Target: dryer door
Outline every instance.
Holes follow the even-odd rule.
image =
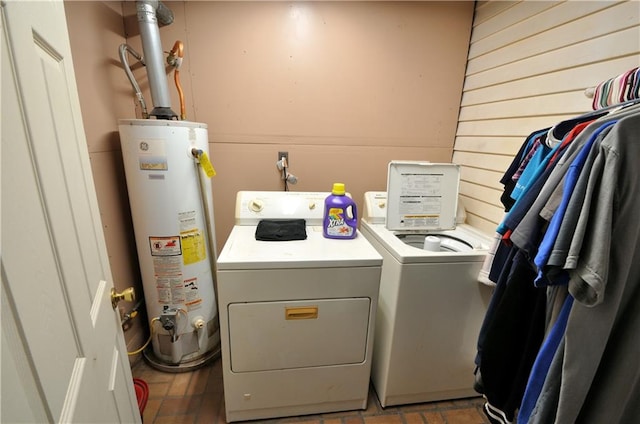
[[[231,360],[231,368],[233,372],[247,372],[361,363],[365,360],[371,301],[367,296],[362,298],[317,299],[298,301],[284,301],[241,303],[230,304],[228,308]]]

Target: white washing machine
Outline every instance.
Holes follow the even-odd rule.
[[[470,226],[456,223],[459,171],[457,165],[408,162],[393,162],[389,165],[388,192],[365,192],[364,214],[361,224],[361,232],[383,256],[383,264],[374,342],[372,381],[382,406],[405,404],[477,396],[473,388],[477,338],[491,294],[491,288],[479,282],[477,278],[492,240]]]
[[[218,259],[218,297],[220,316],[223,379],[227,422],[360,409],[366,409],[373,347],[373,335],[382,261],[382,257],[360,233],[353,239],[341,240],[323,238],[322,225],[324,200],[330,193],[284,192],[238,192],[236,206],[236,223]],[[263,219],[305,219],[306,239],[285,241],[256,241],[257,224]]]

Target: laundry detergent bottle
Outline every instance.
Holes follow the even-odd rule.
[[[342,183],[333,183],[332,194],[325,198],[323,228],[323,234],[325,238],[340,239],[352,239],[356,237],[357,231],[357,208],[355,202],[345,194],[345,185]]]

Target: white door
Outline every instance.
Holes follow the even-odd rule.
[[[1,155],[1,321],[2,329],[1,352],[2,372],[0,422],[4,423],[23,422],[33,423],[54,422],[92,423],[141,422],[119,318],[109,302],[112,282],[81,118],[64,12],[63,1],[1,1],[2,20],[0,25],[2,142]]]

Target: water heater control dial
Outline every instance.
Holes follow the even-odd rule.
[[[254,199],[249,202],[248,207],[250,211],[254,212],[258,212],[262,211],[264,207],[264,203],[263,201],[258,199]]]

